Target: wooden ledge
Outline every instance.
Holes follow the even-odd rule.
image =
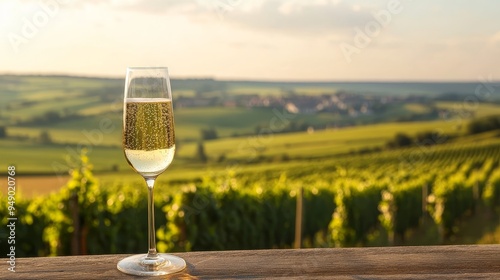
[[[178,253],[174,254],[185,259],[188,265],[184,272],[167,277],[136,277],[125,275],[116,269],[117,262],[128,255],[99,255],[56,257],[22,258],[16,260],[16,272],[10,272],[5,258],[1,261],[0,279],[172,279],[479,279],[500,279],[500,245],[472,245],[470,246],[438,246],[362,248],[278,250],[223,251]]]

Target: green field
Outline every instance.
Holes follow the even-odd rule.
[[[499,240],[498,206],[500,202],[500,131],[489,127],[487,131],[471,132],[470,125],[475,123],[481,126],[495,124],[498,119],[477,119],[500,114],[500,103],[463,103],[475,87],[474,83],[304,83],[198,80],[173,80],[174,95],[181,101],[203,101],[202,105],[186,102],[175,108],[176,138],[176,156],[171,166],[157,179],[155,195],[158,245],[161,251],[217,250],[280,248],[291,248],[294,239],[295,207],[300,189],[304,191],[303,243],[305,247],[415,245],[490,243]],[[121,146],[122,116],[122,80],[68,77],[0,76],[0,152],[3,166],[0,174],[6,174],[8,165],[15,165],[16,205],[19,216],[19,238],[25,246],[19,256],[67,255],[71,246],[67,237],[73,234],[73,198],[77,196],[81,225],[87,230],[88,254],[128,253],[137,250],[137,239],[146,242],[145,223],[129,223],[146,216],[144,180],[127,165]],[[320,98],[323,105],[337,99],[330,110],[285,112],[289,102],[306,104]],[[253,98],[275,100],[272,106],[249,106]],[[454,101],[441,101],[441,93],[461,93]],[[0,195],[0,210],[8,205],[6,195]],[[203,130],[216,130],[216,137],[203,136]],[[85,149],[89,162],[80,158]]]
[[[258,156],[269,158],[286,154],[289,158],[309,158],[334,156],[365,148],[381,147],[398,132],[405,132],[411,135],[422,131],[435,130],[451,135],[460,133],[453,122],[441,121],[432,121],[430,122],[400,123],[381,124],[338,129],[280,134],[266,133],[251,136],[227,138],[205,141],[205,147],[208,157],[215,161],[219,156],[224,155],[226,160],[251,161]],[[27,173],[52,173],[52,161],[64,161],[67,156],[79,151],[83,147],[87,147],[96,171],[109,171],[112,165],[117,164],[121,169],[127,165],[124,161],[120,144],[121,139],[120,134],[121,127],[108,134],[100,132],[101,137],[95,135],[88,138],[82,131],[90,131],[95,128],[87,127],[81,130],[59,129],[48,129],[57,144],[41,144],[29,141],[0,140],[3,159],[7,162],[15,163]],[[180,161],[195,157],[197,142],[180,142],[179,148],[176,154]],[[42,129],[28,128],[12,128],[12,134],[20,135],[36,136]],[[179,134],[186,130],[180,130]],[[92,145],[98,141],[98,145]]]
[[[500,113],[500,107],[498,104],[482,103],[477,103],[457,102],[437,102],[436,105],[439,108],[444,108],[449,110],[460,116],[467,117],[469,114],[476,118],[481,117],[492,115],[496,115]]]
[[[414,101],[409,103],[388,105],[383,112],[351,117],[325,112],[288,115],[280,108],[264,107],[256,108],[215,106],[205,107],[180,107],[175,109],[177,148],[175,159],[163,181],[190,181],[212,172],[220,172],[236,164],[243,170],[258,170],[287,169],[289,165],[310,164],[306,161],[318,159],[334,159],[347,154],[364,150],[384,148],[388,140],[400,131],[412,136],[424,131],[437,131],[450,137],[464,134],[467,122],[473,117],[478,117],[500,113],[500,106],[495,103],[479,103],[473,107],[463,102],[450,102],[418,103]],[[99,177],[108,181],[127,180],[136,176],[127,165],[121,150],[122,102],[123,80],[93,78],[46,76],[0,76],[0,126],[5,126],[7,138],[0,139],[0,151],[5,164],[16,164],[23,175],[53,175],[72,165],[66,163],[67,159],[73,160],[82,148],[87,148],[89,156]],[[403,96],[410,91],[426,95],[430,95],[453,91],[466,93],[475,88],[474,84],[362,83],[299,83],[197,80],[173,80],[174,95],[195,98],[199,96],[235,98],[246,95],[277,96],[293,94],[318,95],[349,90],[370,95],[394,96],[399,90]],[[452,112],[452,118],[445,120],[439,118],[412,122],[394,122],[398,119],[431,112],[433,107]],[[218,139],[203,141],[208,163],[200,163],[196,158],[197,143],[201,138],[201,130],[210,128],[216,129]],[[296,132],[283,133],[284,124],[293,124],[309,127]],[[50,139],[48,143],[40,140],[42,133],[48,133]],[[60,114],[54,119],[43,119],[46,114]],[[101,129],[104,122],[107,129]],[[280,119],[285,114],[288,119]]]
[[[232,165],[225,169],[197,171],[202,178],[181,185],[160,180],[156,185],[155,198],[157,225],[158,248],[162,251],[239,250],[245,249],[290,248],[294,240],[295,209],[299,191],[303,194],[303,247],[332,247],[496,243],[499,239],[500,167],[499,163],[500,147],[499,130],[485,133],[456,138],[445,144],[423,147],[414,146],[378,152],[273,162],[245,163]],[[50,196],[27,198],[16,197],[16,208],[19,214],[19,239],[25,245],[18,255],[25,256],[67,255],[71,247],[68,237],[73,231],[73,196],[78,197],[79,220],[86,232],[87,254],[125,253],[137,250],[137,244],[146,243],[145,223],[130,223],[130,220],[142,220],[146,215],[144,182],[137,176],[120,174],[121,180],[105,176],[96,181],[88,169],[87,160],[81,159],[77,173],[73,172],[68,184]],[[162,177],[192,176],[172,168]],[[21,192],[24,178],[20,175],[16,181]],[[6,212],[7,198],[0,195],[0,200]],[[3,219],[3,229],[7,222]]]

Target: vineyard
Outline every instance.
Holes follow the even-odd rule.
[[[475,215],[500,216],[500,140],[493,138],[486,141],[450,143],[444,145],[422,146],[366,154],[304,160],[286,170],[275,170],[256,173],[239,173],[229,169],[225,175],[204,178],[201,182],[184,186],[180,189],[156,188],[155,193],[157,241],[159,251],[183,251],[277,248],[293,248],[297,198],[301,197],[303,204],[302,242],[305,247],[332,247],[407,244],[411,231],[427,232],[436,228],[436,244],[443,244],[455,235],[462,221]],[[146,218],[147,214],[146,189],[119,184],[102,186],[92,175],[92,166],[83,154],[79,167],[72,171],[72,178],[60,192],[48,196],[31,199],[16,198],[16,244],[18,256],[44,256],[48,255],[134,253],[145,251],[147,240]],[[1,240],[7,240],[7,219],[4,215],[0,232]],[[7,197],[1,197],[0,209],[3,213],[7,213]],[[2,250],[7,251],[7,242],[1,242]]]

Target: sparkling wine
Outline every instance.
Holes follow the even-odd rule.
[[[144,176],[156,176],[160,174],[169,166],[173,159],[175,151],[175,140],[174,123],[172,103],[170,99],[158,98],[130,98],[126,100],[124,116],[123,143],[125,155],[128,162],[137,172]]]
[[[117,263],[117,269],[128,274],[138,276],[156,276],[176,273],[186,268],[186,262],[182,258],[168,254],[158,252],[156,248],[155,225],[154,218],[155,206],[153,193],[156,177],[166,170],[173,160],[175,149],[175,142],[174,121],[172,103],[172,97],[168,68],[164,67],[128,67],[125,81],[124,96],[123,131],[123,147],[125,156],[129,164],[145,179],[147,186],[148,232],[148,250],[146,254],[141,254],[125,257]]]

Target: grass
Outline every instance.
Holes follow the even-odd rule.
[[[43,90],[33,93],[28,94],[30,95],[24,96],[23,95],[23,99],[31,101],[40,101],[38,102],[48,101],[54,99],[59,99],[63,98],[68,97],[68,91],[63,89],[59,89],[57,90],[51,89],[53,90]]]
[[[42,173],[47,174],[62,173],[67,166],[66,159],[69,157],[74,159],[82,147],[75,145],[56,145],[52,144],[48,145],[39,144],[29,141],[0,140],[0,145],[2,152],[2,162],[11,165],[16,165],[21,174],[38,174]],[[89,148],[89,154],[98,171],[111,170],[113,165],[117,165],[121,168],[126,167],[126,162],[123,162],[123,158],[122,151],[115,147],[90,146],[84,146]]]
[[[196,94],[194,90],[186,90],[172,89],[172,95],[174,98],[177,97],[191,97],[191,98],[196,96]]]
[[[178,155],[166,172],[158,178],[157,185],[163,188],[175,188],[183,184],[196,181],[207,176],[225,176],[230,170],[244,176],[254,178],[257,173],[260,177],[278,176],[284,172],[293,178],[297,173],[306,174],[315,174],[320,170],[325,171],[339,166],[345,168],[352,166],[359,169],[364,165],[373,164],[373,157],[387,161],[399,162],[402,155],[415,148],[411,147],[407,150],[389,150],[374,154],[335,154],[322,148],[317,148],[324,153],[313,154],[311,159],[296,155],[285,161],[280,159],[263,162],[259,161],[254,161],[249,157],[236,162],[228,161],[218,163],[212,162],[208,164],[204,164],[190,160]],[[121,184],[142,186],[144,182],[141,177],[137,174],[126,164],[125,159],[121,150],[104,152],[97,147],[89,152],[90,162],[95,166],[96,176],[101,182],[103,186],[117,184]],[[500,139],[492,132],[481,135],[470,136],[451,141],[445,145],[438,146],[433,151],[447,153],[455,149],[475,145],[500,145]],[[43,194],[57,190],[67,182],[59,178],[65,174],[63,170],[57,170],[57,174],[51,169],[35,188],[23,188],[29,184],[21,184],[24,194],[30,195]],[[17,165],[21,182],[35,182],[32,176],[26,176],[29,165],[17,163]],[[65,166],[64,158],[54,158],[60,165]],[[119,171],[111,171],[112,164],[117,164]],[[107,160],[113,160],[105,166],[102,164]],[[47,167],[52,168],[49,163]],[[267,152],[267,156],[272,154]],[[12,163],[7,160],[7,164]]]
[[[264,172],[270,170],[283,170],[309,163],[310,158],[337,158],[351,151],[382,146],[399,131],[412,135],[422,131],[435,130],[451,135],[463,133],[463,119],[447,121],[426,121],[406,123],[388,123],[367,125],[337,129],[317,130],[312,133],[301,132],[280,134],[283,123],[272,124],[279,114],[272,108],[259,108],[255,109],[213,107],[209,108],[175,108],[175,115],[178,146],[176,158],[162,182],[189,180],[199,178],[210,172],[224,172],[233,160],[238,162],[238,168],[245,172]],[[136,180],[137,176],[125,162],[121,148],[121,130],[122,122],[121,107],[110,99],[120,100],[122,93],[118,91],[124,80],[68,77],[0,76],[0,125],[12,123],[12,118],[25,119],[44,114],[48,111],[70,111],[82,114],[82,118],[66,120],[60,122],[26,127],[7,126],[8,139],[0,139],[2,162],[16,164],[22,174],[54,174],[54,162],[64,166],[66,157],[84,146],[90,149],[89,156],[99,177],[110,182],[117,180]],[[280,95],[292,90],[298,93],[315,95],[343,90],[351,90],[358,93],[385,92],[389,95],[399,91],[403,93],[411,92],[436,93],[436,86],[441,90],[458,85],[400,84],[360,83],[325,83],[227,82],[226,94],[233,95],[245,94]],[[394,104],[385,113],[377,115],[362,115],[355,118],[335,115],[328,113],[293,115],[289,121],[324,127],[348,123],[356,124],[369,122],[393,120],[400,116],[428,113],[429,108],[420,104]],[[204,142],[205,150],[211,161],[208,165],[199,164],[193,159],[196,153],[196,143],[200,138],[200,130],[214,127],[221,138]],[[499,113],[500,105],[480,103],[474,112],[476,117]],[[55,144],[40,144],[35,141],[42,131],[48,131]],[[450,109],[460,108],[465,104],[454,102],[437,102],[437,108]],[[103,132],[99,127],[100,123],[108,118],[112,123],[113,131]],[[195,97],[195,91],[191,89],[174,90],[174,94]],[[236,134],[248,134],[258,132],[255,136],[231,137]],[[14,140],[11,136],[26,136],[27,140]],[[25,101],[34,101],[30,106],[18,105]],[[463,140],[473,142],[482,139],[470,137]],[[271,163],[254,164],[258,158]],[[9,104],[17,108],[9,111],[4,108]],[[220,157],[226,158],[220,163],[214,162]],[[214,90],[213,95],[222,94],[220,90]],[[280,162],[280,158],[288,158],[289,162]],[[112,168],[118,168],[119,172],[111,172]],[[496,136],[492,134],[484,139]],[[113,91],[107,92],[110,87]]]
[[[51,111],[56,111],[60,112],[64,110],[77,111],[94,105],[99,103],[99,97],[93,97],[64,98],[42,102],[38,102],[32,106],[6,111],[6,115],[16,117],[21,116],[25,120],[31,117],[39,116],[46,112]],[[57,104],[57,106],[54,105]]]
[[[27,101],[34,102],[29,106],[18,106],[12,110],[2,110],[3,115],[17,118],[23,120],[40,115],[48,111],[60,111],[67,110],[78,111],[97,106],[102,103],[99,96],[90,96],[86,95],[89,90],[94,90],[117,85],[117,80],[113,80],[93,78],[63,77],[11,76],[2,76],[0,79],[0,108],[8,104],[12,106]]]
[[[445,121],[431,121],[427,122],[379,124],[374,125],[360,126],[333,130],[323,130],[312,133],[300,132],[295,133],[255,136],[238,138],[222,139],[215,141],[211,141],[206,143],[207,154],[212,155],[225,154],[229,158],[244,158],[249,157],[263,150],[262,155],[267,156],[272,156],[286,154],[292,157],[308,157],[322,155],[334,155],[368,147],[382,146],[398,132],[403,132],[413,135],[423,131],[432,130],[438,130],[442,133],[452,134],[461,133],[452,124]],[[194,152],[194,148],[192,148],[189,152]]]
[[[325,174],[338,168],[361,170],[363,165],[375,165],[383,158],[397,163],[406,150],[385,150],[379,153],[359,155],[350,152],[370,148],[383,147],[398,131],[413,135],[423,131],[436,131],[448,135],[459,135],[464,133],[466,119],[459,119],[413,122],[394,122],[341,128],[281,134],[279,129],[272,130],[272,122],[277,116],[272,108],[257,109],[212,107],[208,108],[178,108],[175,112],[178,147],[174,163],[157,180],[156,188],[178,191],[183,184],[191,183],[210,175],[225,176],[229,169],[251,179],[274,178],[285,172],[291,179],[300,177],[305,183],[313,179],[315,183],[331,186],[331,182],[321,182],[317,174]],[[97,95],[81,97],[88,89],[100,89],[116,82],[97,79],[64,78],[61,84],[61,79],[26,77],[19,80],[20,84],[11,84],[0,90],[1,107],[8,102],[36,101],[35,105],[10,112],[1,109],[2,117],[29,117],[39,115],[49,110],[73,110],[85,117],[50,124],[27,127],[8,127],[8,136],[28,136],[28,140],[0,139],[1,158],[4,165],[16,164],[18,192],[25,197],[35,197],[59,190],[68,180],[66,158],[75,158],[82,146],[88,147],[90,161],[94,166],[95,176],[99,179],[101,187],[124,185],[130,185],[145,189],[144,180],[127,165],[121,147],[121,133],[122,117],[119,109],[114,108],[110,102],[104,101]],[[499,241],[500,224],[486,218],[467,220],[452,243],[494,243]],[[353,123],[390,120],[402,116],[429,113],[430,108],[419,103],[393,105],[382,115],[366,115],[346,120]],[[482,143],[500,144],[499,132],[495,131],[452,139],[434,149],[448,149],[453,152],[457,147]],[[306,115],[294,115],[290,120],[314,125],[339,124],[347,119],[326,113]],[[194,159],[201,129],[214,127],[222,138],[203,142],[206,152],[210,159],[206,165]],[[227,89],[230,94],[281,94],[286,87],[250,85]],[[473,111],[476,117],[499,113],[500,106],[492,104],[480,104]],[[304,94],[321,94],[325,91],[336,90],[329,87],[296,86],[294,91]],[[438,235],[436,226],[422,231],[415,231],[423,243]],[[49,132],[54,144],[39,144],[34,140],[45,130]],[[463,103],[439,102],[436,107],[443,109],[460,109]],[[109,119],[115,129],[106,133],[99,131],[100,121]],[[251,136],[232,137],[234,133],[243,134],[257,131],[261,133]],[[194,96],[194,91],[184,90],[178,94]],[[363,85],[356,90],[369,90],[369,85]],[[5,98],[1,95],[8,92],[12,94]],[[85,132],[92,132],[90,139]]]
[[[274,87],[250,87],[248,86],[244,87],[236,86],[238,87],[233,87],[228,90],[231,94],[238,95],[251,95],[256,94],[254,95],[273,96],[277,96],[282,94],[283,93],[282,89]]]
[[[72,128],[58,128],[48,129],[43,127],[39,128],[12,127],[8,128],[7,133],[12,136],[17,136],[28,137],[32,139],[31,141],[36,141],[42,131],[47,131],[54,143],[64,145],[95,145],[95,144],[103,146],[113,145],[117,146],[121,145],[121,126],[115,125],[113,131],[104,133],[103,131],[99,129],[99,123],[96,119],[96,126],[85,127],[80,127],[76,126]],[[0,145],[1,150],[2,145]]]
[[[414,134],[426,130],[439,130],[443,133],[455,134],[461,132],[454,129],[452,124],[445,121],[434,121],[430,122],[400,123],[381,124],[355,127],[333,130],[325,130],[312,133],[302,132],[282,134],[265,134],[254,136],[231,138],[224,138],[205,142],[205,149],[208,156],[215,160],[218,156],[223,155],[229,160],[249,161],[259,156],[270,158],[285,155],[291,158],[308,158],[322,156],[334,156],[362,148],[382,146],[399,131]],[[97,171],[110,170],[115,163],[120,169],[127,168],[122,153],[120,143],[121,127],[117,127],[111,134],[103,134],[101,143],[96,141],[100,138],[92,135],[88,140],[80,130],[58,129],[47,130],[55,140],[63,139],[69,143],[43,145],[30,141],[0,140],[0,147],[4,162],[15,163],[27,173],[50,173],[54,171],[51,165],[54,161],[64,162],[65,156],[72,151],[77,151],[83,146],[91,149],[89,155]],[[176,157],[188,161],[178,160],[182,162],[187,162],[196,155],[196,143],[180,142]],[[9,134],[27,135],[31,137],[36,137],[40,131],[32,128],[13,128],[8,130]],[[82,145],[71,144],[72,140]],[[113,146],[103,146],[108,144]]]
[[[254,109],[238,108],[220,108],[180,108],[175,110],[176,130],[176,137],[181,143],[200,139],[200,130],[214,127],[217,131],[219,137],[230,137],[236,134],[251,134],[257,132],[268,133],[272,131],[280,132],[285,124],[279,119],[279,115],[286,114],[279,110],[274,110],[270,108],[258,108]],[[120,145],[121,137],[122,115],[117,110],[100,114],[88,115],[82,118],[49,124],[39,125],[31,127],[7,127],[10,135],[25,135],[34,138],[38,136],[42,130],[48,130],[55,143],[79,143],[82,139],[82,131],[98,130],[101,121],[109,119],[116,131],[105,135],[102,145]],[[300,123],[306,123],[310,125],[323,126],[334,122],[342,123],[342,117],[336,116],[329,113],[293,115],[287,121],[294,121]],[[405,108],[396,108],[397,112],[389,111],[386,116],[396,115]],[[372,118],[369,116],[359,117],[360,121]],[[113,110],[108,106],[98,108],[104,110]],[[237,137],[236,141],[240,141]]]
[[[457,114],[462,117],[468,117],[468,112],[472,113],[473,116],[477,118],[486,116],[500,114],[500,105],[489,103],[476,103],[472,102],[470,103],[463,101],[465,102],[437,102],[436,105],[437,108],[446,109],[456,113]]]
[[[428,113],[430,112],[430,108],[422,104],[416,103],[409,103],[404,105],[404,108],[410,112],[415,113],[421,114]]]
[[[96,105],[91,107],[83,108],[78,111],[79,114],[86,116],[99,115],[115,111],[117,111],[118,104],[117,103],[115,108],[115,104],[109,105],[111,104],[99,104],[101,105]]]

